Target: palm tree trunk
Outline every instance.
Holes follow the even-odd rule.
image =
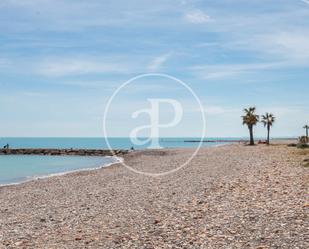
[[[270,135],[270,127],[268,124],[267,129],[267,143],[269,146],[270,142],[270,137],[269,139]]]
[[[254,145],[253,130],[253,126],[249,126],[248,129],[249,127],[250,139],[250,145]]]
[[[308,139],[308,128],[306,128],[306,136]]]

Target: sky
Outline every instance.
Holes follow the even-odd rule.
[[[158,97],[171,94],[182,102],[186,112],[186,119],[181,127],[162,134],[166,136],[199,136],[200,129],[195,126],[200,121],[196,103],[189,94],[182,94],[182,89],[161,79],[151,78],[140,80],[136,86],[129,89],[115,103],[113,111],[109,112],[109,134],[103,132],[103,116],[108,100],[120,85],[138,75],[148,73],[161,73],[170,75],[186,83],[197,95],[201,101],[206,119],[206,137],[236,137],[248,135],[248,129],[242,125],[241,118],[243,107],[256,106],[258,115],[271,111],[277,118],[271,133],[274,136],[300,136],[304,131],[303,126],[309,123],[309,100],[308,96],[309,64],[309,1],[305,0],[202,0],[155,0],[110,0],[0,0],[0,137],[37,136],[49,137],[74,136],[82,137],[103,136],[128,136],[129,128],[135,125],[128,114],[139,101],[146,100],[153,92]],[[265,136],[266,131],[260,123],[255,130],[257,136]]]

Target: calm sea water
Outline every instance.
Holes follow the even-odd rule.
[[[71,156],[47,156],[25,155],[0,155],[0,185],[7,184],[17,183],[26,181],[35,178],[45,176],[84,169],[88,169],[100,167],[112,163],[116,161],[116,159],[112,157],[93,157]]]
[[[20,155],[16,155],[12,156],[0,156],[0,185],[22,182],[33,178],[83,169],[97,168],[115,161],[115,158],[105,157],[90,157],[68,156],[42,156]],[[2,147],[7,144],[9,144],[11,148],[64,148],[107,149],[108,147],[104,138],[0,138],[0,146]],[[160,138],[160,146],[165,148],[196,147],[200,143],[183,142],[186,140],[199,140],[196,138]],[[113,149],[128,149],[132,147],[139,149],[147,148],[150,143],[140,146],[135,146],[129,138],[110,138],[109,142]],[[203,146],[216,146],[224,143],[203,143]]]
[[[9,144],[11,148],[72,148],[95,149],[109,149],[104,138],[0,138],[0,146],[2,147],[7,144]],[[197,147],[198,143],[183,142],[189,140],[199,140],[199,138],[160,138],[159,142],[161,147],[170,148]],[[109,142],[112,148],[117,149],[128,149],[132,147],[136,149],[143,149],[148,147],[150,143],[143,145],[137,146],[133,144],[129,138],[108,138]],[[203,143],[204,147],[216,146],[225,143]],[[226,140],[232,140],[236,138],[220,138]],[[207,140],[217,140],[218,138],[207,138]]]

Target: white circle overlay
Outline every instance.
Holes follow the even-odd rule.
[[[138,174],[143,174],[143,175],[155,177],[167,175],[175,172],[181,169],[192,161],[192,160],[197,154],[202,146],[206,131],[206,120],[204,111],[203,106],[199,98],[193,90],[184,82],[177,78],[167,74],[159,73],[148,73],[144,74],[141,74],[134,77],[125,82],[117,88],[109,99],[105,108],[104,113],[103,122],[103,126],[104,138],[109,150],[111,151],[114,156],[116,156],[114,151],[119,149],[113,149],[110,144],[107,135],[106,124],[106,120],[109,109],[112,102],[115,97],[120,91],[122,89],[126,86],[134,81],[142,78],[151,77],[161,77],[165,78],[170,79],[180,84],[184,87],[190,92],[197,102],[201,113],[202,121],[202,135],[199,143],[197,147],[189,159],[178,167],[174,169],[165,172],[159,173],[153,173],[145,172],[137,170],[130,166],[125,163],[124,160],[120,160],[119,164],[120,163],[128,169]]]

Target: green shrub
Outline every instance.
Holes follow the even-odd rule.
[[[308,148],[309,148],[309,145],[304,143],[299,143],[298,145],[297,143],[297,148],[303,149]]]
[[[298,145],[295,143],[290,143],[292,144],[288,144],[288,147],[296,147]]]

